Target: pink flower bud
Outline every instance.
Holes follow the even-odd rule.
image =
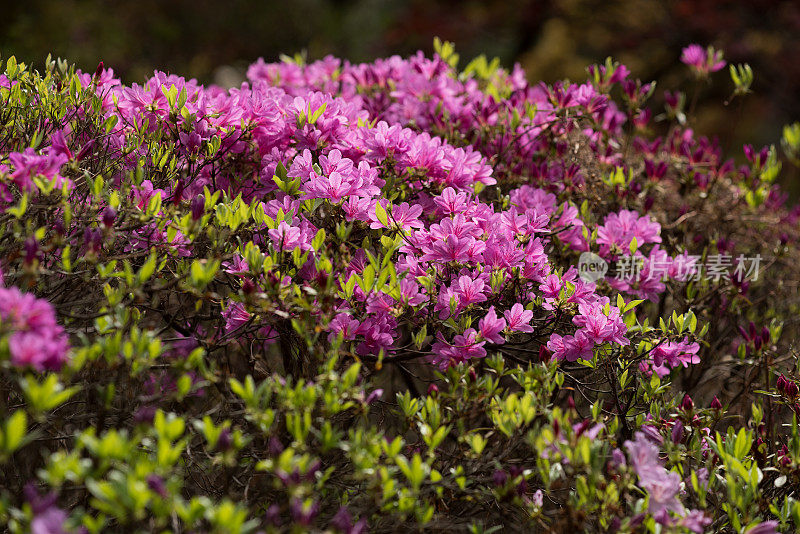
[[[172,202],[174,205],[178,205],[182,199],[183,192],[185,187],[183,180],[178,180],[173,190],[172,197]]]
[[[684,428],[683,423],[678,419],[673,426],[671,435],[673,443],[678,444],[683,440],[684,434]]]
[[[246,295],[252,294],[257,289],[254,283],[251,279],[247,278],[242,284],[242,292]]]
[[[108,205],[103,211],[101,215],[101,221],[103,225],[108,228],[112,227],[116,218],[117,214],[116,210],[112,207]]]
[[[94,144],[94,139],[90,139],[81,149],[78,153],[76,157],[76,161],[81,161],[89,155]]]
[[[782,374],[777,378],[776,388],[782,393],[786,391],[787,381],[783,374]]]
[[[217,441],[216,445],[216,449],[222,452],[229,450],[232,445],[232,437],[231,432],[229,428],[224,428],[220,434]]]
[[[205,211],[205,198],[201,195],[197,195],[192,201],[190,206],[192,218],[195,221],[199,220],[203,215]]]

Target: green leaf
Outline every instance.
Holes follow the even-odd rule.
[[[388,227],[388,218],[387,211],[383,207],[380,202],[376,202],[375,211],[375,215],[378,220],[384,227]]]
[[[116,115],[110,115],[104,122],[104,128],[106,132],[106,133],[110,133],[116,125],[118,122],[118,116]]]
[[[162,204],[161,192],[156,192],[151,198],[148,203],[147,208],[145,213],[151,217],[155,216],[160,211]]]
[[[22,443],[27,429],[27,417],[24,410],[17,410],[6,422],[4,436],[2,436],[2,446],[4,454],[11,454],[16,451]]]
[[[137,274],[137,280],[140,285],[144,283],[151,277],[155,270],[156,264],[156,255],[153,251],[148,258],[148,259],[142,266]]]
[[[324,243],[326,235],[324,228],[320,228],[313,239],[311,244],[314,251],[319,251]]]
[[[11,56],[7,61],[6,70],[6,74],[8,78],[13,79],[18,71],[18,65],[15,56]]]

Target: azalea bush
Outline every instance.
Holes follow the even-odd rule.
[[[800,529],[800,405],[796,351],[800,305],[799,209],[791,207],[777,184],[782,167],[800,161],[800,124],[788,125],[776,147],[727,149],[692,130],[692,88],[658,91],[612,60],[587,68],[587,80],[532,85],[518,66],[508,71],[483,56],[461,66],[452,44],[436,42],[436,53],[353,64],[330,57],[307,65],[300,57],[253,64],[242,87],[227,90],[159,72],[142,84],[123,85],[102,63],[90,74],[49,58],[38,69],[8,58],[0,86],[0,520],[11,532],[267,532],[524,531],[770,533]],[[726,65],[721,52],[693,44],[683,51],[688,87],[729,83],[732,100],[746,98],[754,75],[747,65]]]

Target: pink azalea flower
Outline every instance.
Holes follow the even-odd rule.
[[[458,280],[458,284],[455,293],[459,298],[459,308],[465,308],[471,304],[486,301],[487,299],[483,293],[485,286],[484,282],[481,278],[473,279],[468,276],[461,276]]]
[[[369,215],[371,221],[370,228],[375,229],[386,228],[395,229],[423,228],[424,226],[419,217],[422,213],[422,207],[416,204],[411,206],[406,202],[391,207],[387,216],[388,221],[386,227],[378,220],[374,210]]]
[[[529,324],[533,317],[533,312],[530,310],[525,310],[521,303],[515,303],[510,310],[504,311],[504,316],[507,322],[507,326],[508,330],[513,331],[529,333],[534,331],[533,327]]]
[[[432,350],[433,354],[430,361],[442,370],[446,370],[451,365],[468,361],[474,358],[482,358],[486,356],[486,351],[483,347],[486,341],[478,341],[478,334],[474,329],[470,328],[463,333],[455,336],[452,344],[446,342],[441,333],[437,331],[437,337],[439,341],[433,345]]]
[[[243,304],[239,302],[232,302],[222,313],[223,317],[225,320],[225,332],[226,334],[239,329],[249,321],[251,314],[245,310],[245,308]]]
[[[723,55],[721,51],[716,50],[710,46],[706,49],[697,44],[691,44],[682,50],[681,61],[692,68],[698,75],[704,76],[710,73],[721,70],[727,63],[722,59]]]
[[[276,229],[272,229],[267,232],[274,245],[277,250],[289,251],[293,250],[302,244],[301,239],[301,229],[299,228],[288,225],[285,221],[281,221]]]
[[[494,306],[491,306],[487,314],[479,322],[479,330],[480,334],[483,338],[496,344],[503,344],[505,341],[503,337],[499,335],[506,327],[507,324],[505,319],[498,318]]]

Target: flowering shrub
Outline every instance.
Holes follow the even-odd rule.
[[[798,305],[798,217],[775,182],[782,166],[775,148],[745,148],[738,166],[714,141],[695,134],[682,92],[665,92],[663,112],[648,102],[656,90],[611,60],[589,68],[587,82],[530,85],[519,68],[507,71],[481,57],[461,69],[451,44],[437,42],[437,53],[354,65],[329,57],[317,62],[253,63],[242,87],[226,90],[158,72],[143,84],[123,85],[103,64],[89,74],[48,58],[41,73],[10,58],[0,79],[0,265],[5,278],[0,293],[0,518],[13,532],[192,531],[237,532],[305,531],[356,532],[425,529],[489,532],[505,527],[522,530],[608,532],[789,532],[800,526],[800,432],[796,358],[792,351]],[[681,57],[701,82],[725,65],[719,52],[692,44]],[[743,65],[730,70],[737,99],[747,91],[753,72]],[[797,125],[782,140],[790,159],[800,151]]]

